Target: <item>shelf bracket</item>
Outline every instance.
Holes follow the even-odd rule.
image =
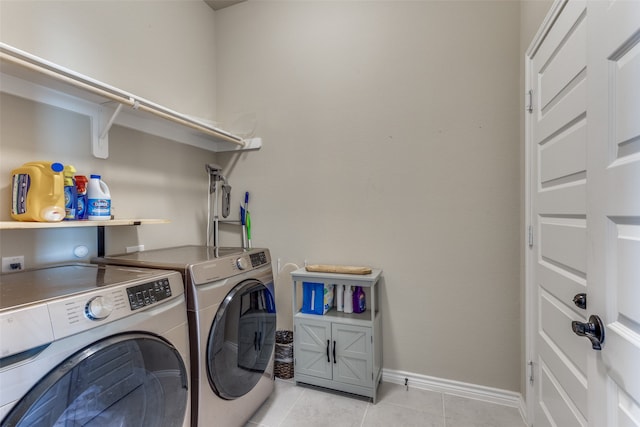
[[[109,116],[108,111],[104,106],[99,106],[94,113],[90,115],[92,153],[94,157],[102,159],[107,159],[109,154],[108,133],[110,126],[104,128],[104,130],[101,130],[101,123],[109,121],[108,116]],[[117,112],[119,108],[122,104],[118,105]]]
[[[107,104],[102,104],[96,115],[91,117],[92,135],[92,153],[95,157],[104,159],[108,158],[109,152],[109,132],[113,124],[123,108],[124,104],[118,103],[114,111],[110,112],[105,106]],[[130,102],[135,102],[131,97]]]
[[[105,227],[103,226],[98,226],[97,229],[97,256],[100,257],[104,257],[105,255]]]

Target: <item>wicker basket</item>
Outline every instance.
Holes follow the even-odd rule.
[[[293,351],[293,331],[276,331],[276,336],[274,369],[274,373],[277,378],[286,379],[293,378],[294,374]]]

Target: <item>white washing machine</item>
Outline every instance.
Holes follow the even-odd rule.
[[[125,267],[74,264],[56,266],[0,275],[0,427],[19,426],[164,427],[190,427],[189,358],[188,327],[182,278],[177,272]]]
[[[100,258],[94,262],[178,270],[182,273],[187,287],[187,300],[191,345],[192,418],[193,426],[208,427],[224,427],[243,426],[274,390],[273,362],[275,342],[276,317],[273,276],[270,254],[267,249],[219,248],[201,246],[183,246]]]

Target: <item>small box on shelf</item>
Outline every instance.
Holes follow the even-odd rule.
[[[333,285],[328,285],[323,283],[303,282],[302,288],[303,292],[303,296],[301,310],[302,313],[323,315],[329,311],[333,306],[334,298]]]

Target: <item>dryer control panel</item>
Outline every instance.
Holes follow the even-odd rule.
[[[266,255],[264,251],[261,251],[261,252],[250,254],[250,258],[252,267],[255,268],[268,263],[269,262]]]
[[[256,248],[242,253],[234,253],[217,258],[194,264],[189,268],[191,278],[194,284],[198,285],[202,285],[232,277],[244,273],[269,265],[271,261],[269,250]]]

